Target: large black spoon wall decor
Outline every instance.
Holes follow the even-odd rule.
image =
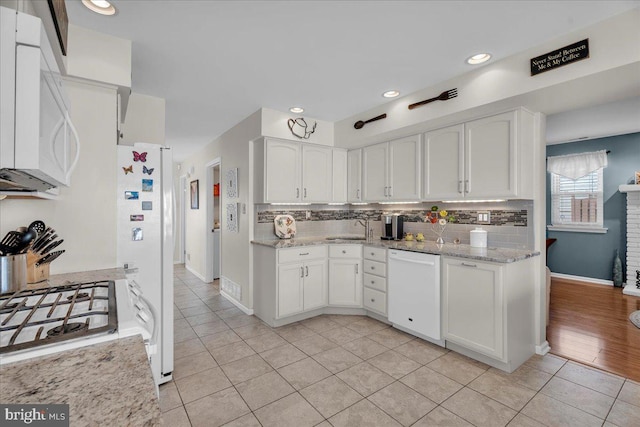
[[[358,121],[354,124],[354,128],[357,129],[361,129],[365,124],[382,119],[386,118],[387,116],[387,114],[385,113],[383,114],[368,120],[364,121]]]

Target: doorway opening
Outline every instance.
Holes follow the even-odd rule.
[[[221,163],[220,158],[217,158],[206,164],[206,227],[205,231],[207,236],[205,278],[207,282],[211,282],[216,279],[219,279],[221,274],[221,239],[220,218],[221,214],[220,193],[220,177]]]

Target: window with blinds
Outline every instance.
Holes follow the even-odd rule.
[[[603,168],[600,168],[580,178],[574,180],[555,173],[551,173],[552,224],[556,226],[596,227],[600,229],[603,225]]]

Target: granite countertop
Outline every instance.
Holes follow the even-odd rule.
[[[328,240],[324,237],[313,237],[309,238],[298,238],[278,240],[255,240],[251,243],[279,249],[315,245],[338,244],[362,244],[366,246],[410,251],[472,259],[491,262],[504,263],[511,263],[540,255],[539,251],[505,248],[475,248],[465,244],[457,244],[447,243],[440,245],[430,241],[421,242],[411,241],[396,241],[374,240],[370,241],[360,240]]]
[[[4,404],[69,404],[69,417],[71,426],[151,426],[162,425],[161,413],[150,368],[142,338],[137,335],[133,337],[125,338],[0,366],[0,401]]]
[[[47,281],[27,285],[27,289],[36,289],[55,286],[60,286],[71,282],[75,283],[82,282],[103,281],[125,279],[125,272],[123,268],[113,268],[109,269],[95,270],[52,275]]]

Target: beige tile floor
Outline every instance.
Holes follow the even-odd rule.
[[[324,315],[279,328],[270,328],[253,316],[247,316],[219,295],[217,282],[206,284],[180,266],[175,267],[175,357],[174,380],[160,387],[160,403],[166,426],[195,426],[382,426],[640,426],[640,384],[551,355],[533,357],[515,372],[508,374],[401,332],[368,317]]]

